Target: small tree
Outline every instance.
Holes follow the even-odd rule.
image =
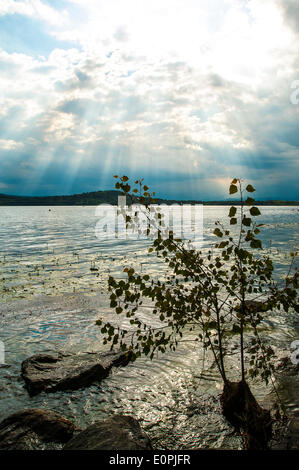
[[[264,344],[259,334],[259,328],[266,311],[283,308],[286,312],[290,309],[299,310],[297,300],[298,273],[292,263],[282,287],[273,278],[273,264],[268,255],[262,252],[262,243],[258,236],[262,225],[255,222],[260,213],[251,194],[256,190],[249,183],[244,190],[241,179],[232,179],[229,190],[230,195],[239,194],[240,204],[229,208],[229,227],[224,227],[219,221],[215,222],[214,234],[217,238],[214,248],[205,253],[196,249],[185,240],[175,239],[172,232],[163,224],[163,215],[151,206],[156,200],[142,180],[137,180],[132,190],[127,177],[118,178],[116,187],[129,197],[131,202],[142,204],[149,223],[145,229],[139,226],[136,215],[124,214],[127,227],[149,235],[149,225],[156,224],[156,237],[149,250],[164,260],[169,269],[163,281],[151,278],[148,274],[140,275],[129,266],[124,270],[128,277],[122,281],[109,276],[110,305],[117,313],[129,319],[131,329],[126,329],[101,319],[96,322],[101,328],[105,343],[111,342],[111,349],[118,345],[123,351],[127,351],[132,361],[144,354],[152,359],[157,352],[165,353],[167,349],[175,351],[185,330],[194,332],[194,341],[200,341],[204,347],[212,352],[224,385],[220,399],[224,416],[238,429],[243,429],[247,448],[266,448],[271,434],[271,413],[259,407],[246,381],[259,375],[268,384],[273,370],[271,359],[275,353],[270,346]],[[227,344],[232,333],[239,337],[240,380],[232,383],[228,377],[228,362],[225,354]],[[140,318],[138,312],[145,298],[151,301],[153,315],[159,318],[160,326],[154,327]],[[251,343],[247,351],[249,359],[245,358],[245,336],[250,334]],[[293,262],[297,253],[292,253]]]

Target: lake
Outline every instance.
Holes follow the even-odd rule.
[[[137,418],[148,433],[156,447],[172,449],[195,448],[241,448],[240,438],[231,434],[231,429],[219,411],[218,396],[221,390],[221,381],[211,358],[206,358],[205,371],[201,373],[203,356],[201,348],[185,341],[176,352],[158,357],[152,361],[141,359],[123,368],[115,369],[107,379],[86,389],[70,392],[61,392],[29,398],[20,375],[20,363],[31,355],[41,351],[62,350],[77,352],[103,350],[101,335],[95,324],[97,317],[111,315],[107,290],[107,276],[124,277],[123,267],[132,266],[137,271],[162,279],[166,269],[154,256],[148,254],[149,240],[122,240],[104,231],[97,236],[95,231],[99,218],[94,206],[44,207],[0,207],[0,267],[1,271],[0,338],[5,344],[5,365],[0,366],[0,419],[26,407],[48,408],[61,413],[82,427],[117,412],[131,414]],[[275,264],[277,278],[282,279],[289,263],[289,251],[298,251],[299,229],[299,208],[292,206],[276,207],[262,206],[258,222],[263,224],[261,235],[265,252],[270,252]],[[298,339],[298,320],[294,313],[271,312],[263,325],[263,334],[279,354],[289,353],[291,341]],[[213,233],[215,220],[226,222],[228,206],[203,206],[203,239],[198,233],[194,241],[200,244],[204,253],[216,239]],[[291,414],[299,414],[298,393],[298,378],[283,379],[277,385]],[[266,405],[272,403],[271,389],[257,380],[252,384],[257,397]]]

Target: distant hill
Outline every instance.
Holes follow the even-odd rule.
[[[105,191],[101,191],[78,194],[63,196],[47,196],[39,197],[19,196],[0,194],[0,206],[49,206],[96,205],[105,203],[115,205],[118,203],[118,196],[121,195],[121,191],[112,190]],[[157,199],[157,203],[172,204],[176,203],[193,204],[216,205],[237,205],[241,202],[232,200],[222,201],[207,201],[185,200],[175,200]],[[257,201],[256,205],[286,205],[299,206],[299,201],[266,200],[268,201]]]
[[[29,205],[31,206],[36,205],[41,206],[45,205],[49,206],[66,205],[97,205],[102,203],[113,204],[117,204],[118,197],[121,193],[119,191],[112,190],[108,191],[101,191],[78,194],[63,196],[45,196],[41,197],[19,196],[0,194],[0,205],[15,206]]]

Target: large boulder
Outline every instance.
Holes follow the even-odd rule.
[[[55,412],[49,410],[37,409],[26,409],[11,415],[0,423],[0,450],[35,450],[48,448],[54,443],[58,443],[63,444],[73,437],[74,433],[77,429],[74,424]]]
[[[114,415],[114,416],[104,421],[94,423],[73,438],[64,446],[63,450],[153,450],[149,439],[147,435],[142,429],[138,421],[131,416],[121,415]]]
[[[130,360],[128,354],[121,352],[91,353],[78,354],[78,355],[55,352],[50,354],[37,354],[25,360],[22,364],[22,376],[25,381],[27,390],[32,397],[42,391],[49,392],[54,392],[60,390],[73,390],[88,386],[95,381],[107,377],[112,366],[126,365]]]

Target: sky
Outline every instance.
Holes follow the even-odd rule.
[[[258,199],[299,200],[298,174],[299,162],[299,0],[6,0],[0,0],[0,193],[20,195],[42,195],[69,194],[110,189],[114,188],[113,174],[127,175],[135,179],[143,177],[147,185],[161,197],[208,200],[228,198],[228,184],[235,176],[255,185]]]

